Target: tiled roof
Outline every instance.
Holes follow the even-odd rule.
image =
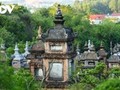
[[[110,56],[110,58],[106,61],[115,61],[113,62],[117,61],[120,61],[120,57],[117,55],[114,55]]]
[[[91,15],[90,14],[89,19],[93,20],[97,19],[102,20],[106,17],[105,16],[104,14],[94,14],[96,15]]]
[[[41,40],[37,42],[37,43],[33,45],[30,51],[44,51],[44,44]]]
[[[81,54],[81,58],[79,59],[84,60],[97,60],[98,58],[96,53],[92,51],[93,52],[83,52],[85,53]]]

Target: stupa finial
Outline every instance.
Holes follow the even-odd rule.
[[[62,13],[60,8],[60,4],[58,4],[58,6],[57,10],[56,15],[58,15],[62,16]]]
[[[92,41],[88,40],[88,49],[92,48],[91,47],[91,42]]]
[[[102,40],[100,44],[100,49],[104,48]]]
[[[112,40],[110,43],[110,50],[111,54],[110,52],[111,56],[113,52],[112,45]]]
[[[17,42],[15,45],[14,52],[15,52],[14,55],[18,55],[19,54],[19,50]]]
[[[41,26],[39,26],[37,39],[41,39],[42,31]]]
[[[77,49],[76,49],[78,56],[80,53],[79,42],[77,45]]]
[[[55,17],[54,23],[56,24],[60,24],[63,25],[64,23],[63,17],[62,14],[60,7],[60,4],[58,4],[57,11]]]
[[[31,53],[29,51],[28,47],[29,49],[28,42],[29,41],[26,41],[25,50],[24,48],[25,51],[24,56],[26,56]]]

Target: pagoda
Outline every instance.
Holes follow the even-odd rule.
[[[32,45],[31,49],[29,51],[30,53],[27,57],[28,62],[29,60],[29,66],[31,73],[35,78],[35,79],[39,80],[43,80],[44,78],[44,71],[46,71],[42,69],[44,69],[43,62],[43,55],[45,50],[44,49],[44,44],[41,37],[42,33],[41,30],[42,32],[41,27],[40,25],[38,31],[37,42],[36,43]]]
[[[58,5],[58,7],[57,12],[55,16],[55,20],[53,21],[55,24],[54,28],[50,29],[45,33],[43,35],[45,48],[45,52],[43,61],[43,65],[45,68],[45,73],[46,71],[45,75],[46,79],[45,78],[46,87],[65,87],[67,85],[71,75],[71,73],[74,69],[74,60],[73,60],[76,55],[76,52],[74,46],[73,48],[73,43],[75,36],[75,34],[71,28],[68,28],[64,27],[64,21],[60,7],[60,5]]]
[[[45,87],[54,88],[58,88],[58,87],[62,88],[66,86],[67,86],[68,83],[72,74],[72,72],[74,69],[74,58],[76,55],[76,50],[73,45],[73,42],[75,38],[75,35],[72,29],[64,27],[64,21],[60,7],[60,5],[58,5],[57,13],[56,13],[54,21],[55,25],[52,29],[48,29],[47,32],[43,33],[41,27],[39,27],[38,31],[37,42],[34,44],[32,46],[29,52],[31,53],[27,56],[27,60],[31,61],[30,62],[30,70],[33,76],[38,80],[42,80],[43,83],[44,81]]]
[[[64,27],[64,21],[60,7],[60,5],[58,5],[58,7],[55,17],[54,21],[53,21],[55,25],[52,29],[49,29],[46,33],[45,32],[42,36],[44,40],[45,51],[43,61],[43,65],[45,68],[45,83],[46,87],[65,87],[67,85],[70,78],[71,74],[74,69],[74,60],[73,60],[76,55],[76,52],[74,47],[73,46],[73,42],[75,38],[75,34],[71,28],[68,28]]]
[[[97,53],[95,52],[95,48],[93,44],[93,43],[90,42],[90,40],[88,40],[88,45],[86,41],[84,48],[84,51],[81,55],[80,59],[78,60],[78,64],[82,66],[83,69],[94,68],[97,64],[99,61],[99,59]]]

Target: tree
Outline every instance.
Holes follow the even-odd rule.
[[[14,34],[13,34],[8,31],[3,27],[4,28],[0,28],[0,40],[1,38],[0,43],[5,43],[6,46],[8,46],[12,44],[14,42],[15,38]]]
[[[5,62],[4,64],[0,62],[0,89],[3,90],[39,90],[42,88],[38,86],[40,86],[40,82],[38,82],[33,78],[35,77],[32,77],[30,73],[28,73],[30,72],[23,69],[17,70],[17,71],[12,68],[13,67],[8,66],[7,62],[6,64]]]
[[[78,71],[75,71],[74,75],[73,73],[73,81],[75,81],[75,84],[71,85],[70,88],[73,89],[71,88],[75,87],[75,90],[78,90],[78,88],[83,87],[79,90],[88,90],[89,89],[90,90],[94,88],[101,83],[104,79],[104,78],[106,75],[104,72],[105,68],[105,64],[103,63],[98,63],[96,67],[92,69],[82,69],[81,67],[76,70]]]
[[[119,4],[120,6],[120,0],[110,0],[109,2],[109,6],[113,12],[118,12],[116,13],[120,12],[120,9],[119,11],[120,7]]]
[[[96,4],[91,7],[91,12],[93,13],[97,13],[98,15],[98,13],[102,14],[106,14],[111,13],[111,11],[108,5],[109,4],[105,4],[101,2],[97,2]]]
[[[105,81],[96,87],[95,90],[120,90],[120,85],[119,87],[120,79],[116,78],[113,79],[109,79]]]

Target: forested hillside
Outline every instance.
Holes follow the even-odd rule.
[[[83,11],[89,13],[102,13],[106,14],[114,12],[118,12],[116,13],[120,12],[120,0],[83,0],[82,2],[79,0],[75,0],[74,6],[76,7],[74,8],[80,9],[78,10]]]

